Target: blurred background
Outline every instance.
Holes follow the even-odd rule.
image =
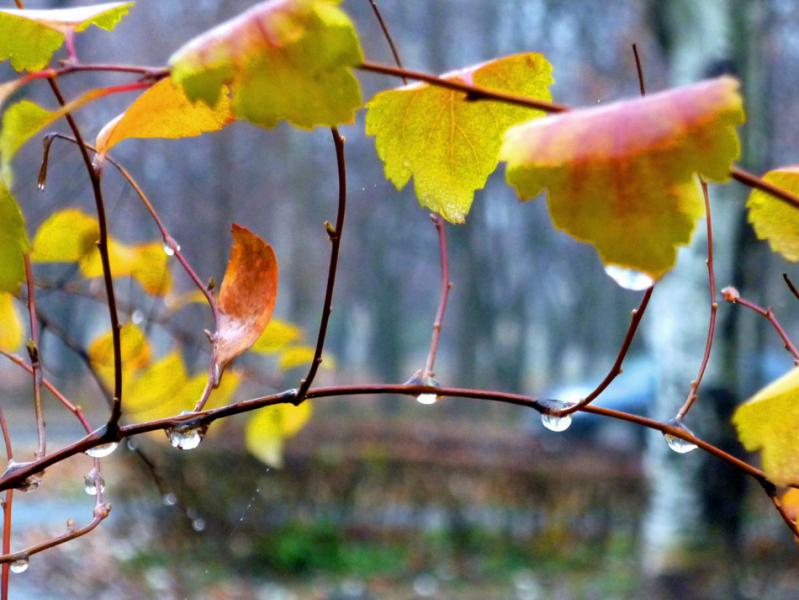
[[[34,557],[26,573],[12,576],[12,597],[193,598],[795,598],[799,593],[795,543],[758,485],[701,452],[671,453],[660,435],[580,414],[566,433],[550,433],[532,410],[450,398],[425,407],[407,398],[361,397],[319,400],[310,423],[286,444],[284,468],[271,470],[245,452],[239,418],[219,426],[225,433],[184,454],[152,439],[135,440],[153,466],[123,447],[104,462],[112,511],[109,521],[85,538]],[[649,92],[727,72],[741,78],[749,120],[741,130],[742,166],[757,173],[795,161],[798,128],[799,5],[789,0],[616,0],[381,0],[380,5],[407,67],[437,73],[520,51],[542,51],[554,66],[553,100],[573,106],[596,105],[639,94],[631,44],[639,44]],[[579,398],[600,381],[610,367],[641,293],[621,289],[605,273],[593,249],[553,229],[544,200],[520,204],[498,170],[477,197],[465,226],[448,226],[453,289],[436,368],[441,384],[519,392],[541,397]],[[113,152],[141,183],[201,277],[222,279],[233,221],[249,226],[276,247],[282,276],[277,315],[300,325],[315,338],[330,248],[322,223],[336,217],[335,155],[328,130],[305,132],[282,126],[266,131],[239,122],[220,133],[183,141],[129,140]],[[322,372],[317,383],[403,382],[424,365],[438,296],[439,267],[435,229],[408,187],[400,193],[386,181],[361,114],[346,134],[350,193],[346,229],[327,348],[337,369]],[[673,415],[686,396],[704,350],[709,311],[704,226],[701,222],[691,247],[682,249],[677,269],[660,282],[622,375],[600,400],[600,404],[665,419]],[[743,457],[729,422],[733,408],[761,386],[791,368],[791,360],[764,319],[739,307],[722,304],[710,369],[687,425],[701,436]],[[93,29],[77,38],[78,55],[85,61],[162,65],[181,43],[252,4],[236,0],[141,0],[113,34]],[[789,332],[796,331],[798,310],[781,274],[799,274],[754,238],[743,211],[746,190],[733,183],[711,188],[718,284],[736,286],[746,298],[773,308]],[[79,458],[49,469],[42,488],[14,500],[14,549],[63,531],[65,519],[89,520],[92,500],[82,490],[90,459]],[[70,206],[93,212],[92,196],[78,152],[67,144],[53,146],[47,190],[35,190],[42,147],[31,141],[16,160],[15,188],[32,233],[51,211]],[[196,371],[209,359],[202,331],[211,321],[198,304],[159,325],[164,306],[125,280],[116,287],[125,300],[125,320],[147,317],[158,356],[178,343]],[[48,328],[42,345],[48,375],[99,423],[106,413],[105,402],[77,356]],[[103,305],[60,289],[41,289],[41,310],[83,346],[109,327]],[[0,393],[19,457],[35,446],[28,375],[10,363],[0,365]],[[157,239],[157,232],[131,190],[109,169],[104,183],[113,235],[129,243]],[[295,386],[305,369],[282,372],[261,355],[238,361],[252,376],[235,396],[240,399]],[[369,60],[391,64],[391,56],[367,0],[345,0]],[[131,99],[116,96],[79,113],[78,120],[89,139]],[[48,397],[49,447],[64,445],[81,433]],[[122,75],[64,77],[66,94],[127,79]],[[85,291],[102,292],[70,270],[49,267],[36,271],[43,281],[71,282]],[[365,97],[401,82],[376,75],[360,74]],[[28,86],[29,97],[52,107],[45,84]],[[72,5],[42,0],[27,3],[28,9]],[[176,285],[181,292],[192,288],[175,264]],[[4,65],[2,81],[14,76]]]

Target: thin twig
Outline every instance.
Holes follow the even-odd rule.
[[[556,416],[565,416],[577,411],[583,410],[605,391],[604,390],[623,372],[622,366],[631,345],[634,340],[637,330],[654,290],[654,286],[650,286],[644,293],[638,307],[631,311],[631,320],[621,346],[617,354],[615,361],[603,380],[585,398],[574,404],[562,409],[549,408],[544,412]]]
[[[732,178],[749,187],[754,188],[769,194],[791,205],[795,208],[799,208],[799,196],[796,195],[784,189],[774,185],[755,175],[734,165],[729,172]]]
[[[646,89],[644,75],[642,66],[642,62],[639,54],[637,44],[633,42],[632,49],[634,56],[639,86],[640,95],[642,96],[646,95]]]
[[[326,231],[331,243],[331,248],[326,289],[314,354],[308,373],[301,381],[296,400],[297,404],[303,401],[307,392],[312,384],[322,360],[322,356],[329,319],[332,309],[332,305],[341,241],[345,220],[347,194],[346,175],[345,138],[341,136],[336,128],[330,128],[336,155],[338,179],[338,206],[335,227],[325,221]]]
[[[30,255],[26,253],[23,258],[27,289],[27,305],[29,317],[30,339],[27,348],[31,368],[30,372],[32,377],[34,408],[37,436],[37,447],[35,453],[35,458],[40,458],[46,454],[46,428],[41,393],[42,368],[41,364],[39,328],[36,308],[35,285]]]
[[[787,274],[788,273],[783,273],[782,275],[785,282],[788,287],[795,297],[799,300],[799,292]]]
[[[790,339],[787,333],[779,322],[772,308],[764,308],[751,301],[744,299],[734,287],[727,287],[722,290],[722,294],[726,301],[741,305],[755,312],[768,320],[782,340],[785,348],[792,356],[796,365],[799,365],[799,351]]]
[[[108,228],[101,182],[100,172],[94,168],[89,152],[79,128],[71,114],[67,113],[65,117],[79,147],[91,184],[95,201],[99,228],[99,238],[97,244],[100,254],[103,271],[103,277],[108,303],[108,309],[111,325],[114,360],[114,384],[111,414],[108,421],[108,429],[114,431],[118,426],[122,410],[123,375],[121,351],[121,328],[118,315],[108,245]],[[63,107],[66,103],[57,82],[53,77],[47,80],[58,101]]]
[[[696,378],[691,381],[688,394],[684,403],[677,413],[675,418],[679,421],[683,419],[698,398],[698,391],[709,362],[714,339],[718,307],[716,299],[716,284],[714,268],[712,224],[711,209],[707,184],[703,179],[701,182],[706,212],[707,244],[707,258],[706,262],[708,273],[708,279],[710,314],[705,349]]]
[[[392,36],[384,19],[378,7],[376,0],[369,0],[372,9],[391,51],[393,57],[396,64],[400,69],[404,68],[401,58]],[[403,83],[407,84],[407,78],[402,76]]]

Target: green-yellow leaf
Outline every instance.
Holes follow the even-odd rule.
[[[169,60],[173,80],[182,86],[191,101],[203,100],[208,106],[216,106],[226,84],[230,86],[234,115],[265,127],[274,127],[281,119],[303,128],[352,123],[361,104],[360,87],[350,68],[362,63],[362,54],[355,29],[347,15],[337,6],[340,0],[274,0],[261,3],[193,39],[175,52]]]
[[[56,110],[50,111],[29,100],[23,100],[11,106],[3,115],[0,133],[0,169],[2,169],[2,176],[8,180],[10,176],[10,165],[13,158],[21,147],[42,129],[65,115],[74,111],[100,98],[117,92],[118,88],[110,87],[90,90],[82,95]]]
[[[16,292],[20,284],[24,279],[24,267],[23,256],[28,250],[29,246],[23,214],[16,200],[0,178],[0,292]]]
[[[748,218],[754,229],[759,239],[768,241],[772,250],[781,254],[788,260],[794,262],[799,261],[799,207],[792,206],[767,193],[754,189],[747,200]],[[790,166],[773,170],[762,176],[765,181],[795,194],[799,192],[799,166]]]
[[[95,146],[101,154],[106,154],[118,143],[129,138],[164,138],[173,139],[197,136],[207,132],[220,130],[230,123],[233,119],[227,94],[222,94],[214,108],[202,103],[192,103],[186,97],[182,89],[169,79],[163,79],[140,95],[124,112],[106,125],[98,134]]]
[[[541,112],[497,102],[467,101],[465,93],[417,83],[377,94],[367,105],[366,134],[375,136],[377,152],[384,163],[386,177],[401,190],[413,176],[415,192],[421,206],[438,213],[451,222],[462,223],[470,209],[475,191],[483,188],[489,176],[496,168],[503,135],[510,126],[543,115]],[[444,75],[443,79],[475,85],[547,101],[551,98],[548,87],[552,84],[551,66],[542,54],[528,53],[509,56]]]
[[[762,467],[768,478],[776,484],[782,486],[799,483],[799,444],[797,444],[797,432],[799,428],[799,366],[787,373],[761,390],[753,397],[739,407],[734,414],[733,419],[740,441],[748,451],[760,450]]]
[[[577,239],[594,245],[605,264],[639,271],[656,280],[672,268],[676,259],[676,246],[688,243],[697,220],[705,213],[696,174],[713,181],[727,181],[732,161],[740,154],[736,128],[745,120],[737,81],[728,76],[681,88],[596,108],[579,110],[515,126],[506,133],[499,159],[508,162],[507,179],[522,199],[532,199],[546,189],[550,213],[556,225]]]
[[[115,2],[96,5],[57,9],[24,9],[6,8],[0,9],[0,60],[10,59],[13,67],[17,70],[40,70],[49,63],[53,53],[61,47],[67,36],[84,30],[93,25],[105,30],[112,30],[135,3],[131,2]]]
[[[21,316],[15,305],[15,301],[13,297],[10,293],[0,292],[0,351],[9,352],[14,352],[23,344],[25,332]]]
[[[303,335],[302,328],[289,322],[273,319],[269,323],[261,336],[253,345],[251,349],[252,351],[264,354],[274,354],[279,352],[288,346],[297,342],[302,339]]]
[[[268,407],[258,410],[248,421],[245,432],[245,443],[247,448],[256,458],[269,465],[276,467],[282,466],[282,446],[284,440],[296,434],[310,418],[312,411],[310,402],[304,402],[298,406],[285,404]]]
[[[123,382],[132,380],[143,369],[149,365],[151,358],[151,352],[149,343],[143,331],[133,324],[129,323],[122,326],[120,331],[121,341],[121,354],[123,369]],[[91,363],[101,378],[110,389],[113,385],[114,379],[114,357],[112,332],[109,330],[91,342],[88,348],[88,354]]]
[[[124,409],[127,414],[138,415],[147,411],[156,410],[172,401],[177,397],[187,382],[187,372],[182,358],[179,351],[173,351],[165,357],[150,365],[138,376],[125,386],[124,399]]]

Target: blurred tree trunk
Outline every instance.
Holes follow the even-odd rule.
[[[654,432],[649,436],[645,459],[650,485],[650,502],[643,528],[643,565],[656,597],[701,596],[686,576],[697,561],[691,550],[707,534],[708,522],[703,512],[703,478],[705,459],[699,451],[684,456],[671,452],[660,435]],[[691,381],[695,376],[704,351],[709,313],[706,228],[703,220],[698,226],[691,245],[681,250],[676,269],[657,285],[646,321],[645,336],[656,363],[657,387],[653,416],[661,421],[673,417],[686,397]],[[675,0],[667,3],[654,1],[649,5],[652,25],[670,68],[670,84],[679,85],[731,70],[732,43],[743,44],[743,40],[735,38],[733,8],[741,8],[740,4],[716,0],[699,3],[688,0]],[[686,420],[686,425],[705,438],[717,441],[721,422],[712,404],[721,398],[726,409],[734,404],[734,394],[722,390],[735,389],[724,378],[725,368],[718,362],[736,360],[733,353],[721,353],[717,347],[699,393],[699,399]],[[738,190],[711,187],[711,206],[718,208],[713,214],[713,226],[716,279],[721,286],[730,279],[732,263],[735,259],[735,224],[740,218],[740,202],[719,200]],[[722,346],[727,341],[717,337],[717,343]]]

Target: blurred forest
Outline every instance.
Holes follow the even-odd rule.
[[[661,437],[580,414],[563,435],[544,430],[535,412],[467,400],[446,400],[424,407],[407,398],[359,398],[320,401],[309,425],[287,445],[285,467],[271,471],[245,453],[237,419],[195,452],[182,455],[149,438],[135,442],[155,458],[156,479],[131,452],[118,452],[105,463],[113,516],[96,533],[34,558],[26,574],[12,577],[12,597],[195,598],[640,598],[758,598],[799,597],[794,542],[755,485],[698,451],[682,457],[669,452]],[[407,67],[436,74],[521,50],[543,52],[554,66],[553,100],[577,107],[639,95],[632,43],[641,50],[648,92],[722,73],[741,78],[747,111],[742,166],[756,173],[795,161],[799,124],[799,78],[792,69],[799,57],[799,4],[788,0],[381,0],[380,5]],[[500,167],[477,197],[465,226],[449,226],[452,290],[437,367],[438,382],[569,399],[593,388],[611,365],[640,294],[621,289],[606,274],[594,250],[553,229],[544,200],[519,204]],[[233,222],[244,223],[274,245],[282,276],[277,314],[316,334],[330,248],[322,223],[335,215],[336,163],[328,130],[306,132],[282,126],[266,131],[239,122],[219,133],[181,141],[131,140],[113,152],[141,183],[201,277],[222,279]],[[438,295],[439,267],[435,229],[408,187],[399,193],[386,179],[361,115],[346,134],[350,196],[328,348],[337,367],[320,375],[321,382],[403,382],[424,364]],[[666,419],[682,403],[703,354],[708,313],[704,222],[690,247],[681,251],[678,268],[659,283],[623,374],[598,402]],[[742,456],[729,423],[732,407],[792,365],[765,319],[723,303],[710,371],[687,425],[705,438]],[[181,43],[252,4],[238,0],[141,0],[113,34],[91,31],[76,40],[81,60],[160,65]],[[755,239],[742,211],[747,190],[733,183],[711,189],[719,287],[734,284],[743,296],[775,310],[788,331],[797,331],[799,311],[780,274],[799,274]],[[16,159],[16,189],[32,232],[51,211],[70,205],[93,213],[93,202],[80,156],[70,144],[53,146],[47,190],[35,190],[42,147],[32,141]],[[52,468],[42,489],[15,504],[15,547],[63,528],[64,520],[91,512],[81,484],[89,459]],[[109,327],[103,306],[57,288],[76,274],[48,266],[37,272],[54,287],[40,291],[40,309],[83,345]],[[77,357],[47,328],[42,345],[48,372],[99,418],[107,408]],[[158,233],[128,186],[110,170],[105,179],[112,234],[128,242],[154,240]],[[27,375],[2,363],[0,392],[17,445],[34,444]],[[182,344],[187,360],[203,365],[207,310],[195,305],[165,325],[149,325],[158,352],[169,350],[176,332],[194,342]],[[345,0],[344,7],[356,22],[367,58],[388,64],[393,60],[367,0]],[[303,369],[280,373],[260,355],[239,360],[257,374],[236,396],[257,395],[296,385]],[[131,99],[115,97],[77,115],[90,138]],[[125,283],[126,319],[155,318],[165,307]],[[79,433],[55,408],[48,417],[54,447]],[[82,74],[62,81],[68,95],[117,77]],[[401,81],[360,73],[365,97]],[[46,85],[29,86],[30,97],[50,107]],[[30,1],[27,8],[66,6],[72,2]],[[176,286],[188,292],[191,283],[176,270]],[[4,65],[0,82],[14,77]]]

